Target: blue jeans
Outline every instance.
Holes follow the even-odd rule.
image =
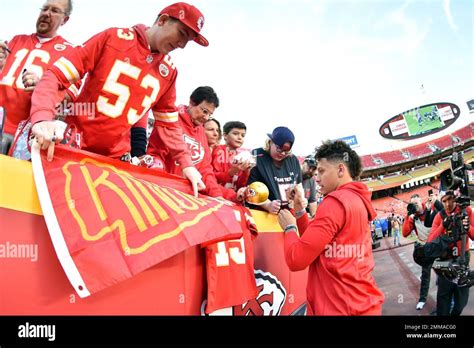
[[[394,246],[396,246],[400,245],[400,230],[393,230],[393,238],[394,238],[393,242]]]

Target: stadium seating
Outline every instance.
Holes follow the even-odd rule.
[[[429,148],[427,143],[424,143],[417,145],[406,148],[406,152],[407,150],[412,156],[414,158],[427,156],[432,154],[432,150]]]
[[[434,181],[429,185],[439,191],[440,187],[440,181],[439,179]]]
[[[391,215],[392,213],[402,215],[404,215],[406,211],[406,204],[398,199],[390,197],[386,197],[378,199],[372,201],[372,205],[377,213],[377,217],[383,217]]]
[[[375,166],[375,164],[372,159],[372,156],[370,155],[365,155],[360,157],[362,162],[363,168],[371,168]]]
[[[429,143],[431,143],[435,145],[442,151],[453,146],[454,142],[451,136],[450,135],[446,135],[438,139],[433,140]]]
[[[374,157],[381,159],[385,163],[396,163],[403,162],[407,160],[402,154],[403,153],[399,150],[394,150],[396,151],[391,151],[375,154]]]
[[[469,140],[473,138],[473,132],[471,124],[470,124],[452,133],[452,135],[456,136],[462,140],[460,141],[465,141]]]
[[[443,151],[457,145],[458,139],[463,142],[473,139],[474,137],[473,129],[474,123],[472,123],[452,133],[431,141],[423,143],[417,145],[402,149],[362,156],[362,162],[365,169],[394,164],[408,161],[412,159],[431,155],[434,151],[439,150]],[[410,154],[411,158],[405,154],[405,157],[403,152]]]

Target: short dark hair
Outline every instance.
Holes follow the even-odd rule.
[[[216,94],[212,87],[206,86],[202,86],[194,90],[191,95],[190,98],[193,104],[198,105],[204,101],[214,104],[216,108],[219,107],[219,99]]]
[[[243,122],[237,121],[230,121],[224,124],[223,131],[224,134],[228,134],[231,130],[235,128],[238,129],[242,129],[246,130],[247,129],[245,124]]]
[[[315,157],[318,162],[322,159],[333,162],[343,162],[348,168],[352,179],[358,179],[362,171],[362,166],[360,158],[356,152],[349,147],[345,142],[340,140],[332,141],[324,141],[320,147],[316,149]]]

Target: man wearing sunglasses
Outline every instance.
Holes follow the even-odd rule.
[[[301,168],[298,160],[291,152],[295,139],[293,132],[286,127],[276,127],[271,134],[267,134],[269,138],[264,147],[253,150],[253,154],[257,156],[257,165],[251,170],[248,182],[250,184],[257,181],[262,182],[269,188],[269,198],[260,207],[272,214],[277,214],[283,208],[288,207],[288,199],[286,193],[289,187],[293,189],[299,186],[298,190],[301,190],[302,177]],[[251,208],[260,209],[257,206]]]
[[[2,147],[2,153],[6,154],[13,141],[13,137],[20,122],[29,118],[32,92],[43,74],[54,62],[74,47],[73,45],[57,34],[59,28],[68,22],[72,9],[72,0],[47,0],[40,9],[36,24],[36,33],[27,35],[15,35],[10,42],[0,40],[0,105],[6,109],[6,117],[3,132]],[[62,96],[68,96],[73,99],[77,94],[80,81],[63,92]]]

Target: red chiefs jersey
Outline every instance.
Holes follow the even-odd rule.
[[[81,93],[76,101],[76,105],[84,105],[75,109],[76,113],[67,119],[69,123],[74,123],[83,135],[83,149],[114,158],[119,158],[130,149],[130,128],[137,125],[146,129],[147,123],[147,113],[151,108],[155,117],[155,127],[164,127],[169,129],[165,143],[182,163],[190,165],[184,158],[188,153],[182,141],[181,131],[177,125],[178,116],[175,104],[176,95],[175,86],[177,71],[169,56],[151,52],[146,37],[146,26],[138,25],[131,28],[110,28],[94,36],[82,46],[75,49],[68,55],[58,60],[51,69],[62,85],[66,87],[88,74]],[[41,100],[36,101],[34,96],[31,113],[33,122],[50,119]]]
[[[36,34],[29,35],[17,35],[7,44],[11,51],[0,74],[0,105],[6,109],[6,120],[3,132],[14,135],[19,122],[29,118],[30,112],[32,91],[26,92],[22,80],[22,72],[26,69],[35,73],[40,77],[57,59],[73,49],[73,45],[60,36],[56,36],[51,39],[38,38]],[[77,96],[80,80],[76,85],[72,84],[68,90],[68,94],[74,99]]]
[[[178,120],[179,124],[182,129],[184,142],[188,147],[191,157],[192,163],[201,174],[203,182],[206,186],[206,190],[203,193],[212,197],[218,197],[222,196],[230,200],[235,200],[236,194],[234,191],[226,189],[218,184],[211,164],[211,155],[203,125],[195,126],[193,123],[185,105],[180,105],[178,109]],[[155,128],[150,136],[147,152],[161,160],[164,163],[166,171],[178,175],[182,175],[182,166],[178,165],[175,159],[163,145],[162,137],[157,132]]]
[[[240,220],[243,232],[242,238],[235,240],[229,240],[205,246],[206,250],[207,294],[207,305],[205,313],[208,314],[220,309],[242,304],[257,297],[258,293],[254,272],[254,255],[252,239],[257,236],[257,231],[255,223],[250,213],[247,208],[241,207]]]
[[[212,153],[212,164],[214,171],[216,177],[219,184],[224,185],[224,187],[229,188],[236,190],[244,186],[246,186],[249,175],[249,171],[240,171],[235,175],[231,177],[228,173],[232,163],[233,159],[240,149],[237,149],[237,151],[230,151],[226,145],[220,145],[216,146]]]

